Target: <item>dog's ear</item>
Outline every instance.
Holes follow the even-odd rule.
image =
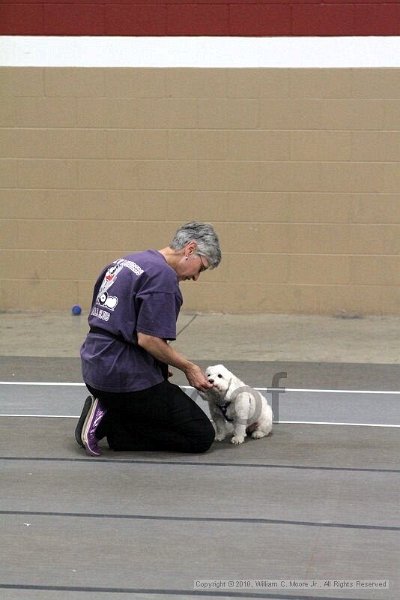
[[[226,396],[229,397],[230,397],[231,393],[236,389],[235,381],[236,379],[232,374],[229,374],[228,377],[228,386],[226,392]]]

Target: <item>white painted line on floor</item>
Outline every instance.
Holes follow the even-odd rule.
[[[78,419],[80,415],[53,415],[43,414],[45,415],[39,414],[1,414],[0,412],[0,417],[11,417],[16,418],[14,417],[33,418],[51,418],[55,419],[59,418]]]
[[[291,424],[317,425],[328,426],[342,426],[365,427],[397,428],[400,428],[400,425],[392,424],[370,424],[366,423],[326,422],[304,421],[290,421],[284,420],[282,421],[274,421],[274,425]],[[11,418],[48,418],[57,419],[61,418],[65,419],[78,419],[80,415],[51,415],[29,414],[0,414],[0,418],[4,417]]]
[[[280,387],[276,388],[268,387],[255,387],[257,391],[270,393],[275,391],[280,392],[316,393],[354,394],[377,394],[400,395],[400,391],[390,390],[391,391],[377,390],[371,390],[329,389],[297,388],[292,388]],[[66,387],[86,387],[84,383],[76,382],[47,382],[13,381],[0,381],[0,385],[32,386],[43,386]],[[194,390],[191,386],[182,385],[181,388],[183,389]]]
[[[376,424],[360,423],[332,422],[298,421],[288,421],[284,421],[274,422],[278,425],[285,424],[294,424],[317,425],[328,425],[343,426],[366,427],[377,427],[396,428],[400,428],[400,425],[394,424]]]
[[[31,386],[64,386],[69,387],[78,386],[85,387],[84,383],[61,382],[29,382],[21,381],[23,382],[13,381],[0,381],[0,385],[8,385]]]
[[[267,387],[269,388],[261,387],[256,387],[255,390],[262,392],[288,392],[311,393],[325,393],[348,394],[383,394],[400,395],[400,391],[364,390],[357,390],[325,389],[297,388],[277,387],[279,388]],[[179,386],[183,389],[194,389],[189,386]]]
[[[393,395],[400,394],[400,391],[394,391],[372,390],[355,390],[321,389],[295,388],[255,388],[259,390],[274,391],[296,392],[313,393],[331,393],[354,394],[391,394]]]

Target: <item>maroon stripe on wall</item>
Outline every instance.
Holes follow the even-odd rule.
[[[400,0],[386,0],[382,2],[375,0],[197,0],[185,0],[100,0],[0,0],[0,35],[54,35],[169,36],[333,36],[400,35]]]

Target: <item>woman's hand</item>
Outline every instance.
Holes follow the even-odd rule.
[[[207,379],[199,366],[191,362],[190,364],[184,371],[186,377],[190,385],[196,389],[202,391],[206,391],[214,386],[209,383]]]

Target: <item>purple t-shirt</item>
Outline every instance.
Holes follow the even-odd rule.
[[[89,326],[105,330],[116,337],[112,337],[96,332],[89,332],[81,350],[82,370],[84,382],[97,390],[120,393],[142,390],[163,382],[162,365],[151,355],[137,345],[137,333],[140,332],[167,340],[176,340],[176,322],[182,303],[182,298],[176,273],[167,263],[163,255],[153,249],[142,252],[133,254],[117,260],[103,270],[95,285],[91,310],[88,320]]]

